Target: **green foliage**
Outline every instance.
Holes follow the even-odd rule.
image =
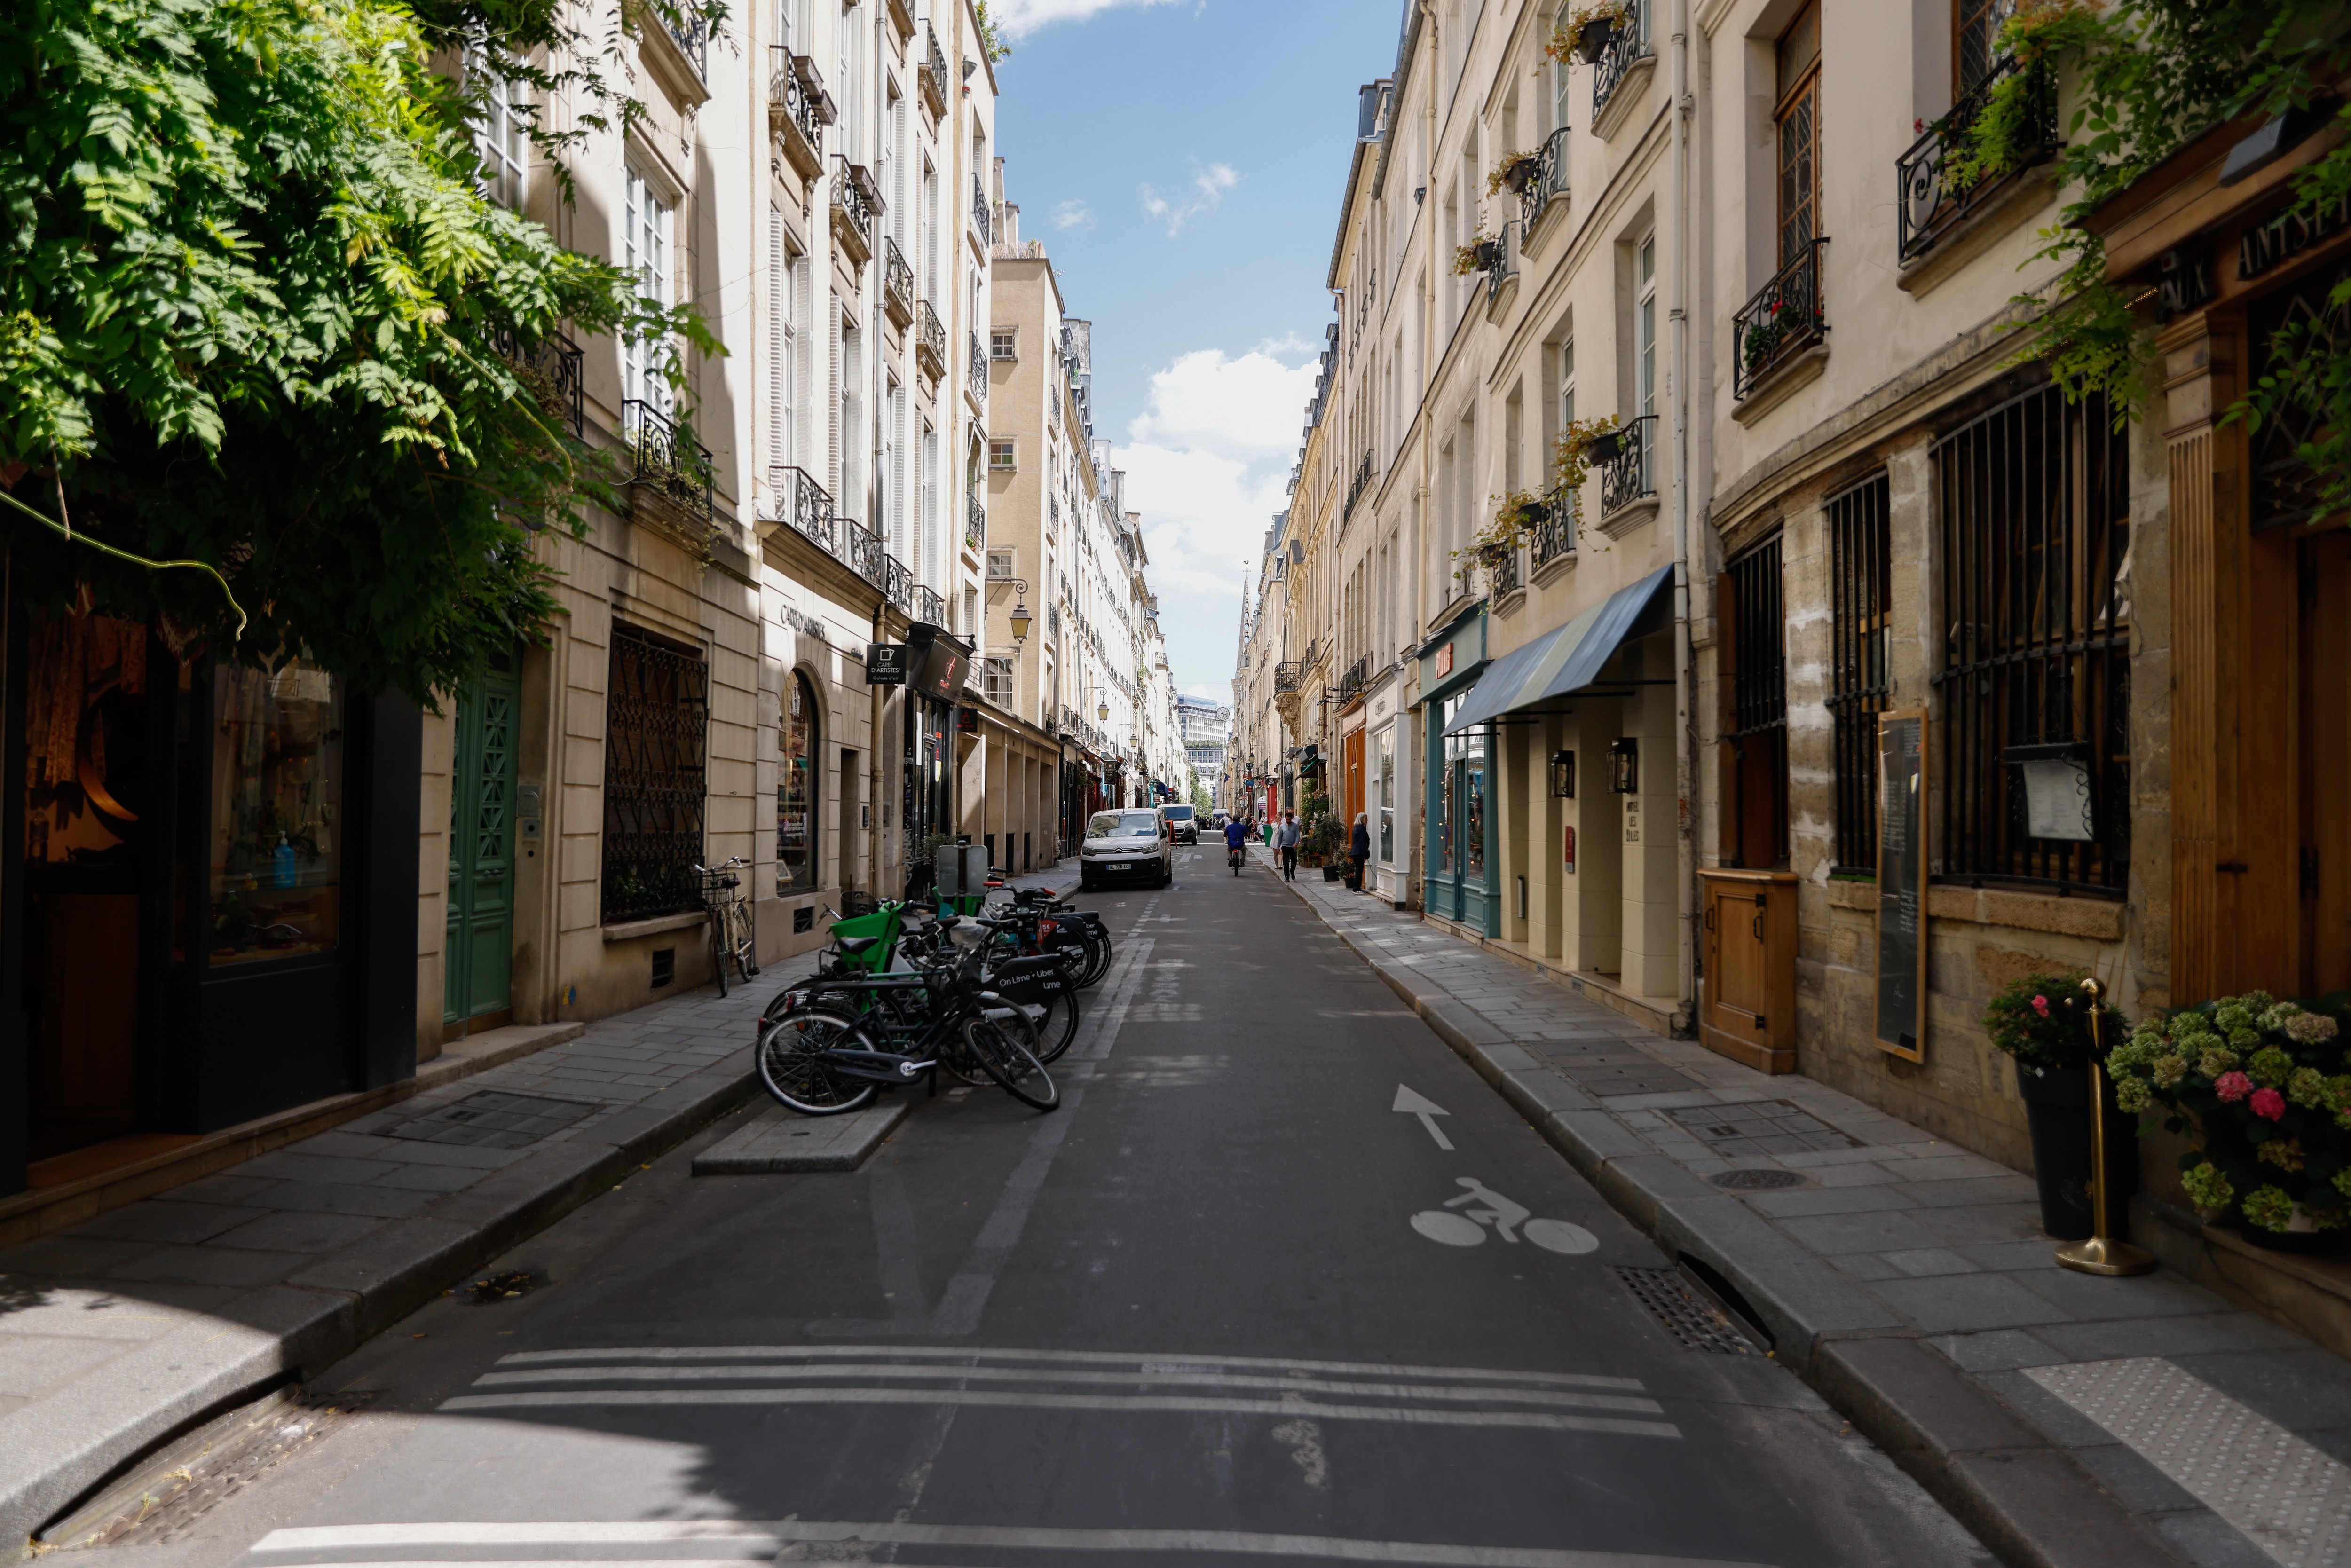
[[[2090,1026],[2092,998],[2081,988],[2085,971],[2031,974],[2017,980],[1988,1002],[1981,1019],[1991,1044],[2017,1060],[2020,1066],[2053,1071],[2084,1069],[2094,1055]],[[2124,1039],[2125,1020],[2117,1010],[2109,1006],[2100,1008],[2098,1025],[2109,1047]]]
[[[466,681],[551,612],[550,572],[530,538],[549,524],[581,530],[585,502],[613,499],[604,466],[560,429],[542,383],[496,351],[502,340],[528,353],[568,326],[582,335],[628,331],[716,350],[695,317],[642,300],[622,270],[562,249],[546,229],[479,196],[465,89],[428,68],[433,39],[412,14],[381,0],[31,0],[0,17],[0,196],[10,225],[0,273],[0,486],[77,538],[0,507],[20,580],[37,601],[65,603],[88,584],[114,613],[156,618],[169,638],[258,662],[298,644],[364,691],[396,688],[424,703]],[[85,546],[92,538],[133,556],[193,561],[218,571],[252,617],[247,629],[204,571],[156,572]]]
[[[978,26],[979,40],[991,65],[1001,62],[1011,54],[1010,47],[1003,40],[998,25],[991,16],[987,0],[976,0],[975,10]]]
[[[2151,340],[2131,293],[2105,282],[2104,241],[2079,225],[2102,203],[2123,190],[2178,148],[2215,125],[2325,101],[2350,60],[2339,0],[2118,0],[2102,10],[2085,0],[2036,0],[2019,6],[2002,27],[2001,47],[2047,67],[2061,61],[2069,70],[2072,105],[2060,166],[2077,193],[2035,257],[2064,261],[2056,306],[2036,319],[2022,359],[2043,359],[2070,398],[2106,395],[2118,419],[2142,415],[2150,392]],[[2351,367],[2330,352],[2321,332],[2307,327],[2279,333],[2262,373],[2227,414],[2255,427],[2291,406],[2309,413],[2320,434],[2299,449],[2319,481],[2326,510],[2351,507]],[[2295,176],[2294,209],[2307,214],[2351,194],[2351,141],[2328,150]],[[2013,117],[1987,112],[1973,129],[1970,167],[1987,174],[2007,167]],[[2328,303],[2335,312],[2351,307],[2351,282],[2336,287]],[[2351,102],[2344,103],[2336,119],[2351,125]],[[2042,297],[2027,295],[2016,302],[2038,308]]]

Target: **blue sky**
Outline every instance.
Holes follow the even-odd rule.
[[[1228,700],[1244,568],[1282,497],[1332,303],[1323,285],[1356,123],[1358,87],[1392,69],[1402,5],[1394,0],[995,0],[1014,51],[998,68],[998,150],[1007,160],[1008,196],[1021,208],[1021,237],[1045,240],[1071,312],[1093,321],[1096,435],[1112,440],[1133,508],[1141,511],[1177,688]]]

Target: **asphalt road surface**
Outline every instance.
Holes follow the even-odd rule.
[[[485,1304],[444,1297],[329,1373],[329,1411],[287,1412],[287,1436],[101,1546],[62,1552],[113,1567],[513,1563],[716,1568],[773,1562],[1196,1568],[1298,1561],[1559,1568],[1989,1563],[1978,1544],[1792,1377],[1763,1356],[1685,1348],[1618,1272],[1667,1263],[1259,865],[1234,879],[1217,845],[1179,851],[1176,886],[1093,894],[1118,937],[1118,956],[1059,1075],[1065,1104],[1042,1116],[987,1088],[924,1101],[857,1173],[692,1178],[691,1154],[768,1107],[735,1115],[516,1250],[503,1264],[547,1282]]]

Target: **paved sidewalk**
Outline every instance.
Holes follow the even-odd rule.
[[[575,1039],[449,1084],[68,1230],[0,1252],[0,1563],[16,1561],[30,1533],[118,1467],[209,1414],[320,1369],[738,1102],[755,1088],[748,1046],[752,1022],[782,977],[806,963],[789,959],[778,971],[721,1000],[715,989],[688,993],[589,1026]]]
[[[2119,1281],[2060,1270],[2040,1228],[2033,1181],[1806,1078],[1759,1074],[1691,1042],[1664,1039],[1571,988],[1316,874],[1291,887],[1604,1195],[1768,1334],[1773,1354],[1794,1367],[2011,1564],[2190,1563],[2208,1568],[2351,1564],[2351,1364],[2167,1270]]]

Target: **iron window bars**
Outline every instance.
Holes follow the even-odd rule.
[[[1943,647],[1934,684],[1938,692],[1939,878],[1973,884],[2012,883],[2119,894],[2126,885],[2129,854],[2128,609],[2120,574],[2130,546],[2127,440],[2099,397],[2070,409],[2054,385],[2011,399],[1938,443],[1933,450],[1941,536],[1938,567]],[[2010,748],[2069,744],[2087,755],[2094,838],[2085,841],[2033,839],[2027,831],[2025,793]]]
[[[1545,516],[1531,529],[1530,554],[1531,566],[1538,569],[1575,549],[1575,522],[1580,505],[1580,490],[1559,486],[1545,497]]]
[[[948,74],[946,61],[931,24],[926,21],[924,25],[926,45],[925,57],[920,68],[924,83],[928,88],[939,112],[944,113],[948,99]]]
[[[870,256],[873,242],[874,219],[882,205],[866,170],[836,155],[833,165],[832,203],[835,211],[844,215]]]
[[[1903,264],[1918,259],[1998,194],[2052,156],[2060,145],[2054,75],[2045,62],[2024,63],[2013,57],[2004,57],[1942,117],[1930,124],[1897,160],[1897,255]],[[1949,167],[1953,158],[1967,152],[1974,128],[1998,84],[2021,72],[2025,74],[2023,137],[2016,163],[2006,171],[1969,181]]]
[[[972,222],[983,244],[992,244],[992,215],[985,189],[976,176],[973,184],[972,205]]]
[[[1769,375],[1822,340],[1827,330],[1822,286],[1822,255],[1829,238],[1822,235],[1803,243],[1795,256],[1743,306],[1733,318],[1734,402],[1749,397]]]
[[[713,460],[710,452],[650,402],[631,398],[622,403],[623,425],[633,458],[632,486],[655,490],[685,515],[705,523],[712,516]]]
[[[490,333],[490,344],[507,361],[534,393],[543,410],[560,420],[575,439],[585,440],[584,395],[584,351],[561,333],[551,334],[526,351],[514,332],[500,329]]]
[[[930,301],[926,299],[919,302],[917,307],[918,327],[918,353],[927,358],[927,367],[935,379],[945,374],[946,349],[946,330]]]
[[[605,755],[601,904],[602,921],[612,924],[680,913],[700,907],[700,889],[692,868],[705,859],[705,752],[708,713],[708,666],[700,653],[616,621],[611,629]]]
[[[1602,483],[1602,515],[1604,518],[1625,506],[1656,494],[1652,470],[1656,414],[1644,414],[1625,422],[1616,434],[1618,438],[1615,453],[1599,465]]]
[[[967,492],[967,517],[965,538],[967,546],[975,549],[981,548],[985,538],[985,506],[975,488]]]
[[[987,398],[990,371],[987,350],[975,329],[969,335],[969,358],[967,369],[967,379],[970,392],[975,400],[984,406]]]
[[[1531,231],[1551,203],[1568,194],[1567,146],[1569,129],[1564,125],[1552,131],[1534,156],[1537,167],[1520,194],[1521,223],[1526,231]]]
[[[1830,498],[1825,507],[1829,524],[1832,607],[1830,675],[1826,704],[1832,719],[1834,790],[1835,803],[1834,871],[1876,876],[1877,854],[1877,715],[1888,706],[1890,688],[1888,664],[1890,574],[1887,476],[1882,473]]]
[[[1489,593],[1498,599],[1519,589],[1522,585],[1518,548],[1513,544],[1500,559],[1494,562],[1489,570]]]
[[[1737,796],[1731,805],[1734,863],[1748,867],[1783,865],[1789,858],[1787,722],[1782,540],[1776,535],[1735,560],[1726,569],[1731,601],[1732,667],[1729,724],[1724,737],[1732,748]]]
[[[1502,224],[1500,234],[1493,243],[1493,264],[1487,271],[1487,300],[1489,308],[1497,300],[1505,283],[1517,277],[1519,273],[1517,235],[1520,225],[1516,219]]]
[[[913,270],[893,239],[884,236],[883,241],[883,280],[885,291],[891,301],[904,316],[911,317],[914,311],[915,284]]]
[[[1593,115],[1595,122],[1634,64],[1653,57],[1649,37],[1647,0],[1633,0],[1625,24],[1616,31],[1593,65]]]

